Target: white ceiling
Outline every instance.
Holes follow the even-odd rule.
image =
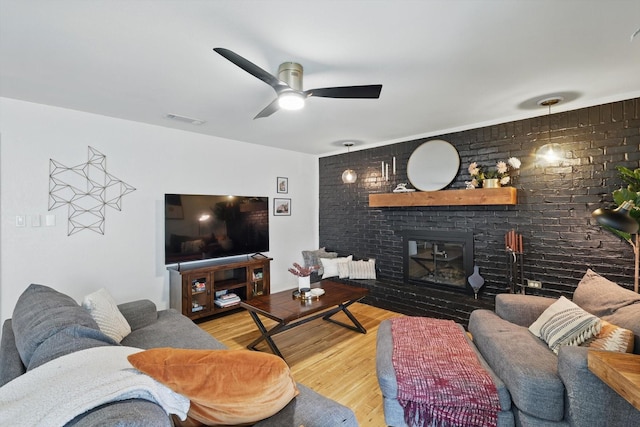
[[[549,111],[535,102],[551,94],[564,94],[565,102],[551,109],[556,112],[640,96],[640,37],[630,38],[640,26],[640,0],[342,0],[252,0],[0,0],[0,96],[40,103],[318,155],[344,152],[343,141],[354,140],[358,149],[545,114]],[[281,62],[294,61],[305,66],[304,88],[373,84],[383,84],[380,100],[310,98],[301,112],[279,111],[270,117],[254,120],[254,116],[276,97],[272,88],[212,51],[215,46],[228,48],[275,75]],[[163,117],[168,113],[206,120],[200,127],[175,121]]]

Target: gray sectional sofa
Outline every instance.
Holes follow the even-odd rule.
[[[498,426],[549,427],[553,426],[582,427],[640,426],[640,412],[589,371],[587,364],[588,347],[578,346],[562,346],[557,355],[550,350],[546,343],[531,333],[528,328],[556,299],[518,294],[501,294],[496,297],[496,310],[475,310],[470,316],[469,329],[474,342],[469,341],[497,385],[502,410],[498,415]],[[590,313],[613,324],[634,331],[634,353],[640,354],[640,295],[619,286],[589,270],[579,284],[573,296],[573,302]],[[385,420],[388,426],[405,427],[404,412],[397,399],[397,387],[392,361],[393,342],[390,325],[385,322],[379,326],[377,346],[377,374],[384,401]]]
[[[496,311],[476,310],[470,315],[469,328],[475,344],[492,369],[508,388],[512,399],[512,407],[517,426],[591,426],[640,426],[640,412],[589,371],[587,364],[588,347],[578,346],[562,346],[557,355],[550,350],[546,343],[532,334],[528,328],[556,299],[518,294],[503,294],[496,296]],[[640,295],[625,289],[589,270],[573,294],[573,302],[583,309],[613,324],[634,331],[634,353],[640,354]]]
[[[29,313],[21,313],[20,319],[40,318],[39,326],[28,325],[34,341],[40,341],[31,362],[36,358],[40,364],[57,357],[85,348],[104,345],[119,345],[105,336],[101,338],[98,326],[81,315],[77,318],[78,308],[69,305],[70,298],[47,287],[39,285],[30,285],[37,287],[39,303],[31,299],[25,310],[33,310],[33,316]],[[131,326],[132,332],[122,340],[121,345],[145,349],[161,347],[200,349],[222,349],[226,347],[185,317],[174,310],[156,310],[156,305],[147,299],[118,305],[119,309]],[[255,427],[269,427],[298,426],[314,427],[358,426],[355,416],[350,409],[298,383],[299,395],[278,413],[257,423]],[[106,425],[135,426],[172,426],[173,422],[160,406],[148,400],[131,399],[106,404],[82,414],[69,422],[66,426],[102,426]],[[25,320],[18,320],[14,310],[14,318],[4,322],[0,344],[0,387],[24,374],[26,370],[16,344],[16,333],[23,333],[23,325],[14,329],[13,320],[21,323]],[[50,330],[63,330],[62,334],[47,338]],[[44,311],[49,312],[48,316],[38,316]]]

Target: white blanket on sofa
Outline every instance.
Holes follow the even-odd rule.
[[[135,398],[139,398],[152,401],[160,405],[169,414],[175,414],[184,420],[190,404],[189,399],[175,392],[132,367],[127,359],[127,355],[143,351],[137,348],[118,346],[104,346],[83,350],[60,357],[31,370],[1,387],[0,388],[0,426],[62,426],[77,416],[104,403]]]

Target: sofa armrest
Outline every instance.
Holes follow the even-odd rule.
[[[555,299],[530,295],[516,294],[497,294],[495,302],[495,311],[498,316],[503,319],[520,326],[529,327],[544,311],[547,308],[557,300]]]
[[[138,300],[135,301],[119,304],[118,308],[129,324],[132,330],[136,330],[149,325],[157,321],[158,317],[156,305],[151,300]]]
[[[12,327],[11,319],[8,319],[3,323],[2,336],[0,343],[0,387],[12,380],[27,372],[20,357],[15,341],[15,336]]]
[[[572,425],[580,426],[585,425],[596,427],[603,427],[613,425],[640,425],[640,412],[591,372],[588,368],[588,351],[594,351],[585,347],[567,346],[562,346],[559,351],[558,358],[558,373],[565,387],[566,392],[565,407],[565,419]]]

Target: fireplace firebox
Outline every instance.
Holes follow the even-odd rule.
[[[466,292],[472,291],[466,280],[473,273],[473,233],[461,231],[405,230],[401,232],[403,239],[403,275],[405,283],[421,284]]]

